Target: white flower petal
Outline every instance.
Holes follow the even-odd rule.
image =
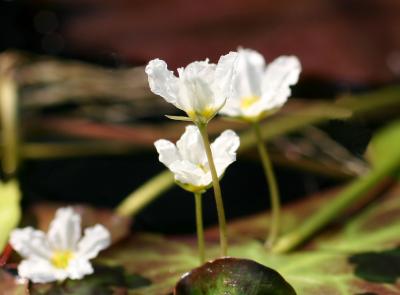
[[[220,112],[222,114],[234,117],[242,117],[248,119],[260,119],[262,114],[272,113],[283,105],[291,93],[290,86],[297,83],[301,68],[299,60],[294,56],[282,56],[276,59],[265,68],[265,61],[262,55],[253,50],[247,49],[238,49],[238,58],[234,83],[234,89],[232,97],[227,102]]]
[[[46,239],[46,235],[42,231],[36,230],[31,227],[27,227],[22,229],[16,229],[11,232],[10,239],[10,243],[15,250],[22,256],[25,258],[32,257],[43,258],[45,259],[49,257],[50,250]]]
[[[87,259],[81,258],[77,258],[72,260],[71,260],[66,271],[70,279],[81,279],[85,276],[93,273],[94,271],[92,265]]]
[[[207,173],[198,166],[188,161],[184,160],[182,161],[178,161],[174,163],[170,166],[170,170],[174,173],[175,179],[176,180],[184,184],[189,184],[196,187],[203,187],[208,186],[211,182],[211,175],[209,172]]]
[[[215,69],[216,65],[208,62],[208,60],[203,61],[198,61],[190,63],[186,68],[178,70],[179,74],[179,95],[177,99],[179,105],[187,112],[202,113],[210,109],[214,109],[215,102],[213,88]]]
[[[26,260],[21,261],[18,267],[18,273],[20,277],[31,280],[34,283],[46,283],[56,281],[61,281],[65,280],[68,276],[67,272],[64,270],[55,268],[48,260],[31,258]]]
[[[278,108],[284,104],[291,93],[290,86],[296,84],[298,80],[301,69],[301,65],[297,57],[293,56],[281,56],[276,59],[268,65],[266,70],[264,74],[262,86],[262,101],[269,101],[269,103],[264,105],[270,109]]]
[[[237,74],[235,78],[234,89],[234,96],[240,98],[256,96],[259,97],[261,96],[261,88],[262,78],[265,68],[265,61],[263,56],[259,53],[253,50],[247,49],[239,49],[238,54],[237,70]]]
[[[198,127],[192,125],[188,125],[185,129],[185,131],[181,137],[177,142],[176,145],[181,156],[181,158],[189,161],[195,164],[203,164],[206,159],[206,154],[204,148],[203,141],[200,133]]]
[[[173,163],[180,160],[181,158],[179,154],[178,150],[175,145],[171,142],[167,140],[163,139],[159,139],[161,140],[157,140],[154,144],[159,155],[159,161],[168,167]]]
[[[225,130],[211,145],[211,147],[216,168],[219,178],[223,174],[227,167],[236,160],[236,152],[240,145],[240,139],[238,135],[234,131],[230,130]]]
[[[78,242],[77,258],[83,258],[87,260],[91,259],[97,256],[100,251],[106,248],[110,245],[111,241],[110,232],[103,226],[98,224],[94,226],[86,229],[85,230],[84,235],[82,239]]]
[[[216,67],[215,72],[215,85],[220,89],[221,97],[216,98],[220,101],[215,104],[221,106],[226,100],[231,98],[233,89],[233,82],[235,78],[237,71],[238,52],[229,52],[228,54],[221,56]]]
[[[149,85],[152,92],[164,98],[168,102],[173,104],[179,108],[177,104],[178,83],[178,79],[174,76],[173,72],[168,70],[167,65],[163,60],[155,59],[150,61],[146,67],[145,71],[148,76]]]
[[[261,98],[261,88],[262,78],[265,68],[265,61],[262,55],[253,50],[247,49],[239,49],[237,55],[235,70],[235,74],[233,82],[233,90],[230,100],[229,98],[219,113],[229,116],[236,117],[242,117],[247,109],[243,107],[242,102],[244,99]]]
[[[80,215],[75,212],[71,207],[66,207],[58,209],[53,220],[50,225],[47,237],[50,247],[55,250],[75,250],[78,242],[81,236],[81,219]]]

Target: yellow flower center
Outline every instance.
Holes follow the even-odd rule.
[[[52,256],[51,258],[51,262],[56,268],[65,269],[68,267],[70,261],[73,257],[74,255],[72,251],[67,250],[63,250],[61,251],[55,251]]]
[[[242,98],[241,103],[241,107],[244,109],[246,109],[250,107],[255,103],[260,100],[260,96],[249,96]]]
[[[210,107],[207,107],[200,111],[191,110],[187,111],[186,112],[191,119],[195,122],[199,121],[207,121],[211,119],[215,114],[216,110],[214,108]]]

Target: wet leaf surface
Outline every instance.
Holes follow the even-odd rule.
[[[299,295],[342,295],[368,294],[391,295],[400,294],[400,285],[368,281],[358,275],[356,271],[356,265],[350,262],[348,258],[357,254],[372,251],[383,251],[397,247],[400,243],[400,220],[399,215],[389,213],[400,210],[400,186],[397,184],[357,214],[353,211],[351,221],[339,216],[336,225],[320,235],[317,239],[304,246],[302,250],[287,254],[270,254],[263,246],[261,240],[264,236],[267,229],[267,215],[260,215],[246,218],[230,224],[231,246],[228,254],[234,257],[250,259],[279,272],[288,283],[292,285]],[[101,257],[102,263],[119,264],[124,265],[128,272],[139,273],[152,280],[153,284],[149,286],[135,290],[132,294],[155,295],[170,294],[175,284],[184,273],[198,266],[195,240],[189,237],[165,237],[153,234],[135,234],[130,239],[108,251]],[[330,191],[324,195],[318,195],[287,207],[284,211],[284,231],[288,231],[307,216],[320,207],[328,204],[334,193]],[[209,260],[218,256],[219,252],[217,231],[211,228],[207,233],[207,253]]]
[[[96,265],[94,274],[85,277],[81,280],[67,280],[60,284],[34,284],[30,291],[32,295],[109,295],[126,294],[127,290],[149,285],[152,283],[150,281],[138,275],[130,274],[126,274],[122,267],[109,267],[101,265]]]
[[[175,288],[174,295],[216,295],[220,294],[239,295],[296,295],[295,291],[284,279],[281,275],[274,270],[248,259],[226,258],[222,258],[207,263],[183,276]]]

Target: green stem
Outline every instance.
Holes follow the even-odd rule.
[[[261,159],[264,171],[268,185],[270,194],[271,212],[271,223],[269,233],[264,246],[272,247],[276,240],[279,234],[280,230],[280,214],[281,208],[280,201],[279,192],[276,180],[271,161],[268,154],[258,122],[254,122],[253,127],[254,133],[256,137],[256,141],[258,149]]]
[[[198,243],[198,247],[199,259],[201,265],[205,262],[205,246],[204,235],[202,211],[202,194],[200,193],[194,193],[195,198],[195,202],[196,222],[196,226]]]
[[[261,132],[264,139],[268,140],[277,136],[295,131],[309,125],[315,125],[330,119],[343,119],[349,116],[349,112],[352,112],[354,116],[363,116],[370,115],[381,110],[387,109],[389,107],[398,107],[400,86],[394,86],[381,89],[369,94],[354,96],[343,98],[338,103],[319,103],[313,104],[309,107],[301,109],[289,115],[278,117],[260,125],[271,125],[275,128],[262,129]],[[161,193],[174,186],[175,182],[168,169],[155,176],[147,183],[133,192],[123,200],[116,210],[127,216],[136,214],[141,209],[146,206],[152,201],[161,195]],[[249,130],[241,133],[240,138],[241,143],[238,152],[239,154],[255,146],[253,130]],[[150,184],[158,185],[159,178],[167,177],[161,188],[148,189]],[[134,205],[137,202],[132,199],[138,195],[142,199],[138,202],[139,206]],[[124,204],[133,202],[133,206]],[[145,196],[146,191],[149,195]],[[128,211],[131,207],[132,212]]]
[[[116,213],[123,216],[133,216],[137,213],[144,207],[148,204],[155,199],[165,191],[169,189],[174,182],[173,174],[168,170],[166,170],[151,179],[144,184],[142,186],[127,197],[124,200],[116,209]]]
[[[207,124],[197,124],[198,127],[203,140],[204,146],[206,153],[212,178],[215,199],[218,216],[220,237],[221,253],[222,256],[227,256],[227,250],[228,246],[227,235],[226,221],[223,202],[219,180],[216,170],[212,154],[211,148],[207,131]]]
[[[293,249],[309,238],[314,234],[347,209],[351,205],[365,197],[365,193],[373,187],[380,181],[398,167],[399,161],[393,161],[389,165],[373,170],[363,177],[351,183],[335,198],[326,206],[320,209],[313,215],[293,231],[281,237],[272,249],[273,252],[278,253],[282,253],[287,252]]]
[[[17,86],[13,78],[11,69],[5,73],[0,73],[0,99],[1,121],[2,130],[1,135],[3,146],[3,153],[2,166],[4,174],[8,177],[14,176],[17,171],[19,160],[19,130],[18,107],[18,101]]]

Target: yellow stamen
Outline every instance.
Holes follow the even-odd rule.
[[[201,121],[205,121],[207,122],[215,115],[216,111],[217,110],[211,107],[207,107],[202,110],[198,112],[199,111],[190,110],[186,111],[186,112],[191,119],[195,122]]]
[[[52,256],[51,259],[51,263],[57,268],[64,269],[68,267],[70,261],[73,257],[74,255],[72,251],[64,250],[60,251],[55,251]]]
[[[242,98],[241,103],[241,107],[245,109],[249,108],[250,107],[255,103],[260,100],[260,96],[249,96]]]
[[[205,108],[205,109],[201,111],[200,115],[207,119],[209,119],[213,116],[214,116],[216,110],[214,108],[209,107]]]

